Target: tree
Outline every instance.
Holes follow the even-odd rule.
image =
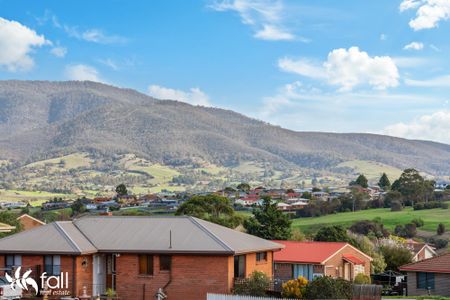
[[[443,223],[439,223],[437,229],[437,234],[439,235],[443,235],[445,232],[446,231],[445,226]]]
[[[356,180],[351,182],[350,185],[356,185],[360,186],[364,188],[367,188],[368,186],[368,181],[366,177],[362,174],[360,174],[357,178]]]
[[[389,179],[386,173],[383,173],[378,182],[378,186],[382,189],[386,191],[387,190],[391,187],[391,184]]]
[[[403,206],[401,202],[397,201],[393,201],[391,204],[391,211],[401,211],[403,208]]]
[[[408,263],[412,262],[412,255],[411,251],[407,248],[402,246],[396,245],[386,245],[379,248],[386,262],[387,266],[387,270],[391,270],[398,271],[399,267]]]
[[[314,238],[315,241],[330,242],[347,242],[351,241],[346,231],[342,226],[335,225],[331,226],[321,227],[317,233],[316,234]]]
[[[386,193],[384,197],[384,207],[387,208],[391,208],[391,206],[394,201],[399,201],[397,202],[403,203],[403,196],[400,192],[396,191],[390,191]]]
[[[251,188],[249,184],[247,183],[242,183],[238,185],[237,188],[239,190],[244,192],[248,192]]]
[[[72,212],[72,216],[73,216],[77,215],[86,211],[85,207],[82,201],[82,199],[77,199],[76,202],[75,200],[71,206]]]
[[[397,225],[395,228],[394,233],[398,236],[405,238],[413,238],[417,233],[417,231],[415,223],[408,223],[403,226],[401,225]]]
[[[237,226],[234,221],[239,220],[234,217],[240,218],[234,215],[234,211],[229,200],[225,197],[213,194],[208,195],[197,195],[192,197],[188,200],[179,206],[175,214],[178,215],[187,215],[192,216],[230,227],[233,227]]]
[[[405,169],[399,178],[392,184],[392,190],[400,192],[407,200],[412,201],[412,205],[416,202],[420,202],[425,198],[425,194],[429,193],[429,190],[431,185],[431,181],[425,181],[418,171],[414,169]]]
[[[126,184],[119,184],[116,188],[115,190],[118,196],[124,196],[128,194],[128,191],[125,185]]]
[[[271,198],[266,196],[267,197],[263,197],[263,202],[262,207],[254,210],[253,214],[253,218],[249,218],[244,222],[244,226],[248,233],[265,239],[274,240],[286,240],[290,238],[291,234],[291,221],[287,215],[277,209],[277,203],[272,202]]]

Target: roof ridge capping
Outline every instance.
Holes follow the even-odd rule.
[[[67,233],[62,227],[59,223],[61,222],[58,221],[57,222],[53,222],[57,230],[62,233],[65,238],[69,243],[74,248],[80,253],[82,253],[82,251],[81,249],[76,243]],[[62,223],[71,223],[73,226],[73,223],[69,221],[63,221]],[[78,230],[79,230],[78,227],[74,226]]]
[[[200,229],[206,233],[211,237],[223,247],[228,251],[232,252],[234,255],[236,251],[229,246],[223,241],[213,233],[207,228],[199,222],[198,222],[197,218],[189,216],[188,215],[188,219],[195,225]]]

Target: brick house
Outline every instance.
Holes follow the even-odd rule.
[[[23,230],[27,230],[44,225],[45,225],[45,222],[43,222],[27,214],[23,214],[17,218],[21,225]]]
[[[168,295],[168,299],[206,299],[206,292],[221,293],[229,293],[233,286],[234,278],[248,277],[255,269],[273,277],[273,252],[282,249],[282,245],[198,219],[190,217],[83,217],[73,221],[55,222],[9,236],[0,240],[0,265],[7,269],[15,269],[20,265],[23,271],[31,269],[38,283],[40,274],[45,271],[49,275],[57,275],[68,272],[68,287],[66,292],[73,296],[80,296],[85,289],[88,295],[103,295],[108,288],[115,290],[121,299],[153,299],[160,288]]]
[[[293,279],[302,276],[309,280],[319,276],[330,276],[335,278],[339,277],[348,280],[353,280],[357,274],[362,273],[370,277],[370,271],[372,258],[354,247],[347,243],[327,242],[307,242],[285,241],[274,241],[285,246],[285,248],[274,254],[274,261],[275,265],[274,269],[275,277],[284,280]]]
[[[406,248],[407,246],[411,251],[413,255],[412,261],[415,262],[430,258],[437,256],[437,254],[433,248],[429,245],[425,243],[415,242],[417,241],[412,240],[408,240],[406,244]]]
[[[448,253],[443,255],[434,257],[409,264],[400,267],[400,270],[407,273],[407,290],[408,296],[436,295],[450,297],[450,253]]]

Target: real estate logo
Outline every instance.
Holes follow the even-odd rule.
[[[70,293],[67,289],[69,288],[68,277],[69,277],[67,272],[63,272],[58,276],[47,276],[47,272],[43,272],[40,277],[41,281],[41,285],[44,289],[40,294],[46,293],[47,289],[54,290],[58,290],[51,294],[60,295],[69,295]],[[28,286],[30,286],[34,289],[35,295],[39,295],[39,288],[37,282],[33,278],[29,277],[33,270],[27,270],[21,277],[21,267],[18,267],[14,273],[14,277],[11,277],[8,273],[4,273],[6,278],[10,284],[10,286],[14,291],[18,288],[27,291],[29,290]]]
[[[32,270],[29,270],[24,273],[22,277],[20,275],[21,267],[18,267],[14,274],[14,278],[12,277],[7,273],[4,274],[6,278],[10,284],[11,287],[14,291],[17,287],[21,289],[28,291],[28,285],[29,285],[34,288],[36,296],[38,294],[38,290],[39,290],[38,286],[35,280],[34,279],[29,277],[30,273],[31,274]]]

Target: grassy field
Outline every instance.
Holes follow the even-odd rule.
[[[44,160],[32,163],[24,167],[41,167],[45,165],[52,165],[57,166],[57,164],[59,168],[59,164],[62,160],[64,163],[64,165],[60,167],[68,170],[73,168],[75,169],[81,167],[89,167],[92,161],[91,160],[86,153],[75,153],[68,155],[52,159]]]
[[[308,234],[316,232],[320,227],[328,225],[338,225],[349,226],[357,221],[364,220],[372,220],[377,217],[381,218],[382,222],[387,229],[392,230],[397,226],[395,225],[408,223],[415,218],[420,218],[424,220],[425,224],[420,230],[435,232],[439,223],[445,223],[446,228],[450,228],[450,210],[446,209],[437,209],[414,211],[411,207],[407,207],[403,211],[397,212],[391,212],[390,209],[371,209],[362,211],[354,212],[340,213],[312,218],[301,218],[293,220],[293,227],[298,228],[303,232]]]
[[[339,164],[338,167],[347,167],[353,169],[355,173],[360,173],[365,175],[369,180],[376,181],[379,179],[383,172],[386,173],[391,181],[392,182],[400,176],[402,172],[402,170],[391,166],[376,162],[371,161],[359,160],[355,160],[351,161],[344,162]]]

